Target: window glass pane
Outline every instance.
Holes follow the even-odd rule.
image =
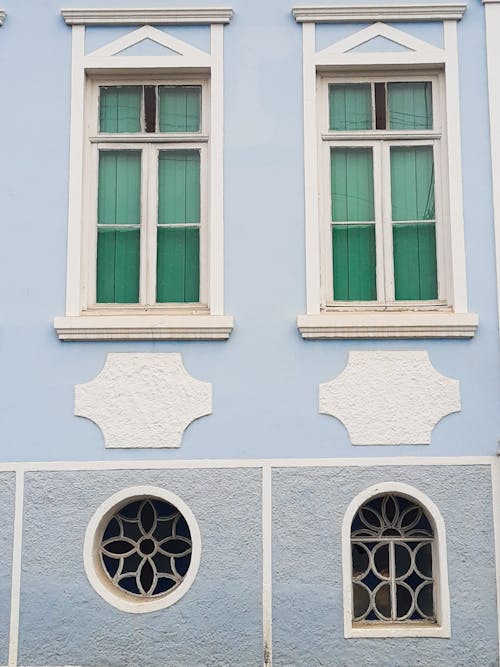
[[[98,211],[98,224],[140,225],[140,191],[141,169],[141,151],[101,151],[99,155]]]
[[[199,302],[199,235],[200,209],[200,152],[195,150],[172,150],[159,152],[159,173],[157,255],[157,302]],[[184,227],[188,225],[198,225],[194,227]]]
[[[400,221],[435,220],[435,215],[433,146],[408,146],[406,147],[391,147],[391,187],[392,221]]]
[[[169,224],[200,223],[200,155],[198,150],[171,150],[159,152],[159,187],[158,224]]]
[[[104,132],[113,133],[118,132],[122,133],[141,132],[141,118],[142,86],[112,86],[110,87],[100,87],[100,103],[99,107],[100,119],[100,132]]]
[[[200,131],[201,107],[201,86],[159,86],[159,128],[160,132],[196,132]]]
[[[336,148],[331,150],[331,180],[332,218],[334,222],[370,221],[374,220],[373,167],[372,149],[368,148]]]
[[[376,300],[376,261],[375,238],[375,225],[333,225],[332,231],[334,300]]]
[[[141,155],[139,151],[101,151],[99,157],[98,210],[97,267],[97,283],[96,297],[97,303],[137,303],[139,299],[140,228],[140,203]]]
[[[330,84],[329,89],[329,124],[330,130],[366,130],[372,128],[372,111],[371,84],[367,83],[361,84]]]
[[[432,129],[433,125],[432,92],[432,86],[431,82],[420,82],[402,83],[387,83],[388,93],[389,125],[390,129],[397,130],[402,130],[407,129],[411,130]]]
[[[97,303],[137,303],[139,299],[139,250],[140,246],[139,229],[118,229],[111,227],[98,229],[97,256],[97,294],[96,299]]]
[[[158,303],[175,302],[199,302],[199,229],[195,227],[163,228],[159,227],[157,241],[157,290],[156,299]]]
[[[393,224],[393,244],[394,262],[395,296],[396,300],[426,300],[438,298],[435,229],[434,223],[422,223],[418,224]]]

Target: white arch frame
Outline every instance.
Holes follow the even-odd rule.
[[[446,534],[444,521],[438,508],[425,494],[408,484],[397,482],[384,482],[367,487],[351,501],[345,513],[342,526],[342,558],[343,578],[344,638],[367,637],[432,637],[449,638],[451,634],[450,603],[449,598]],[[351,526],[356,513],[362,505],[373,497],[389,493],[396,493],[418,503],[426,512],[434,531],[434,539],[432,545],[433,571],[435,584],[436,624],[425,626],[408,623],[392,624],[377,624],[370,628],[368,624],[354,628],[352,617],[352,589]]]
[[[137,486],[124,489],[112,495],[99,506],[88,524],[84,540],[83,557],[85,571],[90,583],[96,592],[107,602],[119,610],[130,613],[146,613],[166,608],[174,604],[186,593],[193,583],[198,571],[201,557],[201,534],[194,515],[189,507],[175,494],[159,487],[151,486]],[[104,572],[99,560],[99,547],[104,529],[116,510],[126,503],[152,496],[170,503],[178,509],[186,520],[190,531],[192,542],[192,552],[190,566],[182,582],[175,590],[160,597],[144,599],[132,598],[112,584]]]

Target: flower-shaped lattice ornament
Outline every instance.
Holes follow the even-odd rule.
[[[152,497],[131,501],[116,511],[105,527],[99,547],[100,557],[103,568],[113,585],[130,595],[145,598],[163,596],[173,591],[181,584],[187,573],[191,563],[192,545],[191,534],[186,520],[180,511],[169,502]]]

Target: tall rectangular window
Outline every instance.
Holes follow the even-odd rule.
[[[96,234],[94,276],[96,306],[126,304],[133,307],[153,307],[165,304],[197,304],[201,302],[200,288],[205,216],[204,187],[207,137],[202,137],[204,123],[203,104],[203,84],[155,82],[142,84],[118,85],[98,85],[97,136],[92,140],[97,150]]]
[[[321,238],[329,240],[323,254],[326,264],[322,275],[329,280],[325,288],[327,305],[358,307],[401,307],[405,302],[420,307],[444,303],[439,255],[442,222],[440,218],[438,157],[441,145],[441,122],[437,100],[438,79],[434,75],[413,80],[403,77],[348,80],[327,78],[321,81],[327,105],[319,105],[323,112],[321,142],[329,164],[329,189],[324,194],[324,209],[328,215]]]

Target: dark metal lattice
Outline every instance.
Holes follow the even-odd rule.
[[[400,495],[388,494],[371,499],[360,508],[354,518],[351,529],[352,574],[353,598],[353,622],[435,622],[434,583],[432,560],[434,533],[431,525],[423,509],[414,502]]]
[[[178,509],[169,503],[156,498],[138,499],[120,508],[112,517],[105,528],[99,549],[102,566],[112,583],[130,595],[147,598],[165,595],[178,587],[187,573],[191,560],[192,546],[191,535],[186,521]]]

